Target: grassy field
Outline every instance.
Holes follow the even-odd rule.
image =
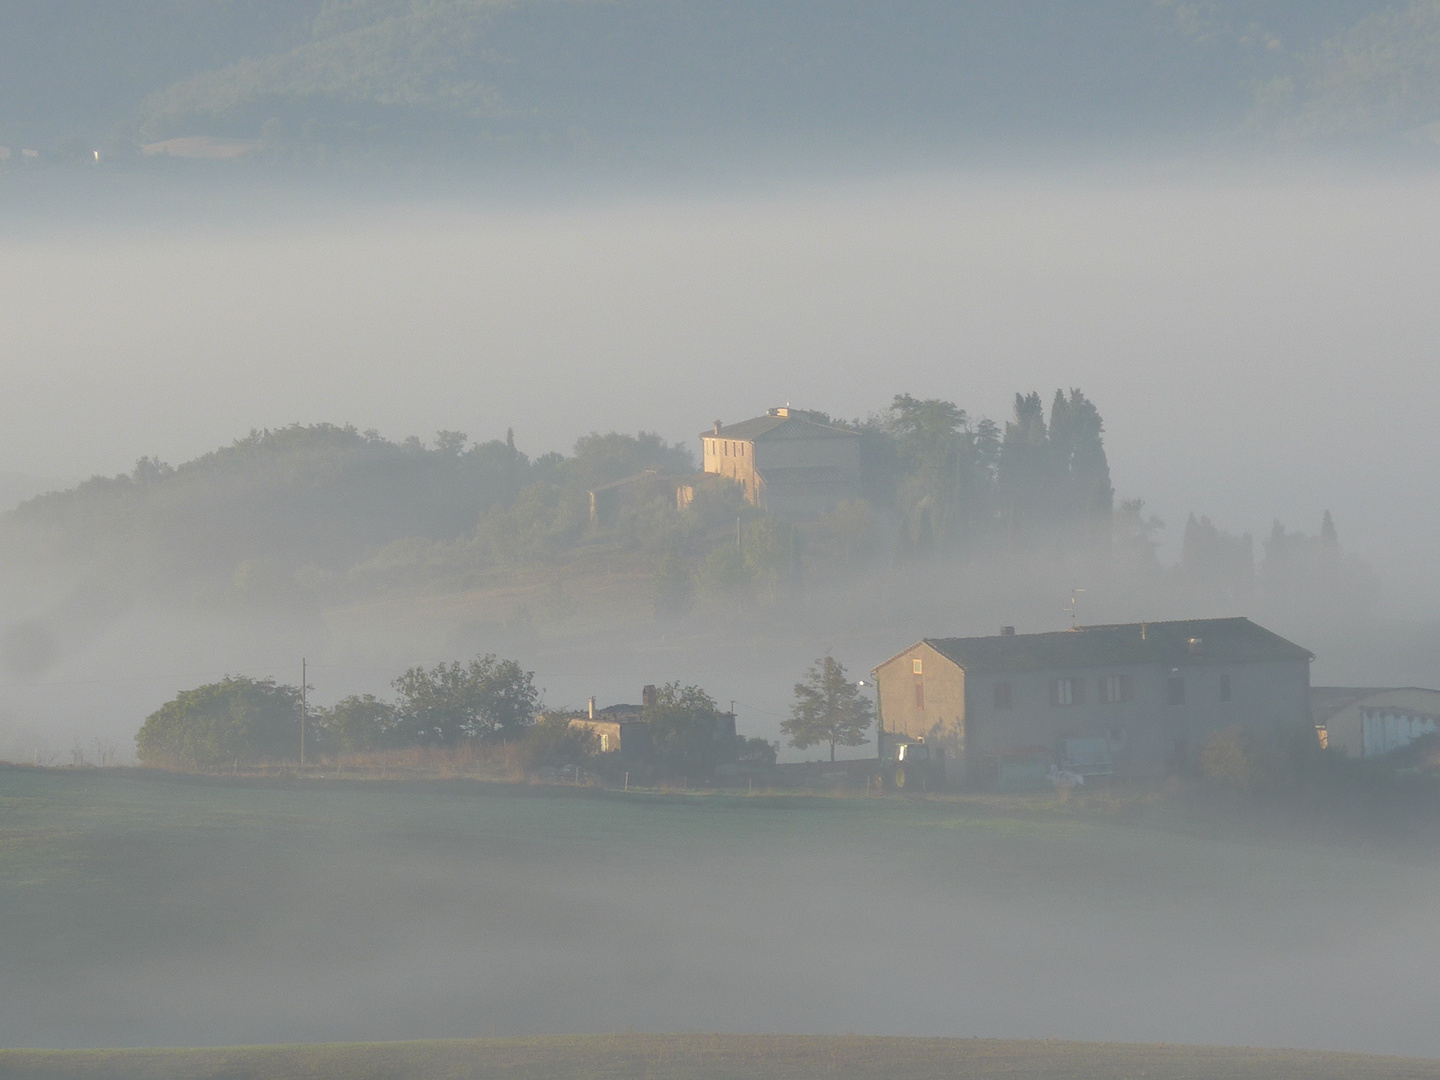
[[[1440,1033],[1430,1017],[1440,882],[1434,860],[1208,822],[1173,820],[1174,807],[1011,801],[652,795],[475,783],[209,779],[125,771],[0,768],[0,1047],[61,1048],[345,1043],[630,1031],[774,1031],[1286,1046],[1440,1057]],[[415,1054],[418,1066],[375,1075],[480,1075],[507,1054],[544,1053],[533,1068],[560,1076],[583,1044],[509,1042],[315,1050],[287,1075],[337,1075],[326,1062]],[[584,1042],[631,1071],[639,1045],[686,1070],[695,1042]],[[301,1051],[197,1051],[202,1075],[249,1075],[224,1057]],[[838,1043],[858,1077],[890,1043]],[[795,1043],[729,1044],[735,1070]],[[87,1059],[9,1057],[0,1068],[81,1068]],[[905,1053],[978,1053],[980,1044],[904,1043]]]
[[[10,1080],[355,1080],[707,1080],[1062,1080],[1415,1080],[1440,1077],[1440,1062],[1346,1054],[1155,1045],[964,1039],[627,1034],[621,1035],[182,1050],[81,1051],[0,1051],[0,1076]]]

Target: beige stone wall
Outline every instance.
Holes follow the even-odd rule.
[[[965,750],[966,717],[965,674],[959,667],[928,645],[920,643],[877,668],[882,719],[887,733],[896,733],[913,737],[938,738],[950,757],[962,758]],[[915,661],[920,662],[921,672],[914,672]]]
[[[765,507],[781,514],[796,513],[805,516],[832,508],[840,501],[854,497],[853,487],[859,476],[859,438],[807,438],[762,440],[758,442],[707,435],[702,437],[702,468],[704,472],[729,478],[740,484],[747,499],[753,504],[762,505],[765,499],[756,472],[763,474],[765,469],[816,468],[837,468],[844,479],[838,484],[802,485],[815,490],[800,490],[801,484],[768,492],[775,505]]]
[[[975,775],[1000,752],[1025,747],[1042,747],[1056,753],[1066,738],[1106,738],[1117,773],[1156,774],[1183,754],[1191,762],[1217,730],[1238,724],[1259,734],[1308,728],[1308,664],[1302,661],[1229,665],[1187,664],[1173,668],[1155,665],[1031,672],[966,672],[922,641],[877,669],[883,720],[887,731],[938,739],[952,758],[962,759],[967,775]],[[1101,687],[1106,676],[1127,676],[1132,693],[1129,701],[1103,702]],[[1080,686],[1079,700],[1066,706],[1052,703],[1052,679],[1074,679]],[[1170,705],[1168,681],[1173,675],[1184,680],[1184,704]],[[1008,684],[1008,706],[997,703],[996,684]],[[1224,677],[1229,681],[1230,701],[1221,700]],[[913,672],[915,660],[920,660],[921,673]]]
[[[1158,772],[1182,755],[1191,760],[1217,731],[1234,724],[1263,735],[1280,728],[1301,731],[1309,722],[1308,703],[1308,665],[1302,661],[1225,665],[1189,664],[1172,667],[1153,665],[1035,672],[979,673],[971,675],[968,732],[971,755],[989,758],[1008,748],[1031,746],[1057,749],[1066,738],[1107,738],[1117,773],[1142,774]],[[1083,687],[1080,702],[1068,705],[1053,704],[1051,681],[1057,679],[1074,679]],[[1129,677],[1131,701],[1103,702],[1101,688],[1107,675]],[[1169,703],[1169,679],[1183,679],[1184,704]],[[1010,684],[1010,704],[1007,709],[996,704],[996,683]],[[1223,700],[1223,683],[1228,675],[1230,701]]]
[[[838,436],[831,438],[783,438],[763,439],[753,447],[755,466],[763,473],[768,468],[794,468],[833,467],[858,477],[860,438]]]
[[[570,721],[570,727],[588,729],[597,737],[597,749],[602,752],[619,752],[621,748],[621,725],[616,721],[582,718],[575,718]]]
[[[728,439],[705,435],[702,439],[702,471],[731,479],[741,484],[747,499],[754,504],[757,499],[755,444],[747,440]]]

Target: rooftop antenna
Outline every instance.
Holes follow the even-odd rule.
[[[1076,628],[1077,600],[1079,595],[1087,591],[1083,588],[1077,588],[1072,589],[1069,603],[1063,610],[1070,615],[1071,627],[1072,630]]]

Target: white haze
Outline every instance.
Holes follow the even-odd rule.
[[[1101,406],[1118,494],[1142,498],[1168,522],[1171,545],[1191,509],[1232,531],[1267,532],[1273,517],[1313,533],[1325,508],[1334,511],[1344,543],[1380,566],[1393,600],[1437,597],[1429,542],[1440,526],[1440,509],[1416,489],[1440,457],[1440,382],[1432,373],[1440,343],[1440,178],[1173,167],[880,180],[741,198],[676,197],[488,208],[482,201],[291,206],[207,225],[201,213],[144,227],[29,228],[0,245],[0,350],[7,374],[0,402],[0,470],[66,476],[125,471],[144,453],[182,461],[256,428],[330,419],[400,437],[450,428],[493,439],[513,425],[522,450],[567,450],[578,433],[647,428],[688,444],[715,417],[734,421],[786,400],[850,417],[882,408],[896,391],[945,397],[1002,420],[1014,390],[1078,385]]]
[[[523,451],[567,450],[582,432],[652,430],[690,445],[712,419],[739,420],[785,400],[849,417],[883,408],[895,392],[945,397],[1001,421],[1016,390],[1079,386],[1100,406],[1117,494],[1141,498],[1168,523],[1162,557],[1173,561],[1186,514],[1208,514],[1225,530],[1265,535],[1273,519],[1313,534],[1329,508],[1345,545],[1381,572],[1385,625],[1316,624],[1295,610],[1159,610],[1143,596],[1091,589],[1083,616],[1099,620],[1249,614],[1316,651],[1315,683],[1433,685],[1440,507],[1426,492],[1440,453],[1437,290],[1440,266],[1440,178],[1428,175],[1149,166],[878,179],[723,197],[388,201],[290,196],[271,205],[143,213],[13,221],[0,240],[0,471],[44,477],[123,472],[145,453],[178,463],[260,427],[326,420],[377,428],[392,438],[456,428],[486,440],[513,428]],[[184,613],[106,612],[103,620],[11,600],[3,622],[59,615],[65,653],[41,678],[6,674],[0,686],[0,757],[67,760],[71,740],[107,739],[128,759],[140,720],[179,690],[233,671],[297,682],[300,655],[316,662],[318,702],[375,690],[405,667],[493,650],[533,667],[551,705],[635,699],[641,684],[679,679],[741,702],[741,727],[774,739],[796,675],[826,647],[859,672],[922,635],[1060,628],[1071,578],[1026,588],[910,580],[879,594],[909,597],[884,608],[838,593],[764,632],[740,623],[728,638],[650,625],[602,641],[582,625],[543,640],[520,641],[449,611],[352,611],[265,627]]]

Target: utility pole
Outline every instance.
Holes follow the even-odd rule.
[[[300,765],[303,769],[305,762],[305,730],[307,711],[307,686],[307,660],[302,656],[302,675],[300,721]]]
[[[870,671],[871,681],[869,685],[874,691],[875,697],[875,703],[877,755],[877,759],[883,762],[885,758],[884,745],[883,741],[884,737],[883,715],[881,705],[881,698],[878,677],[878,669]]]

